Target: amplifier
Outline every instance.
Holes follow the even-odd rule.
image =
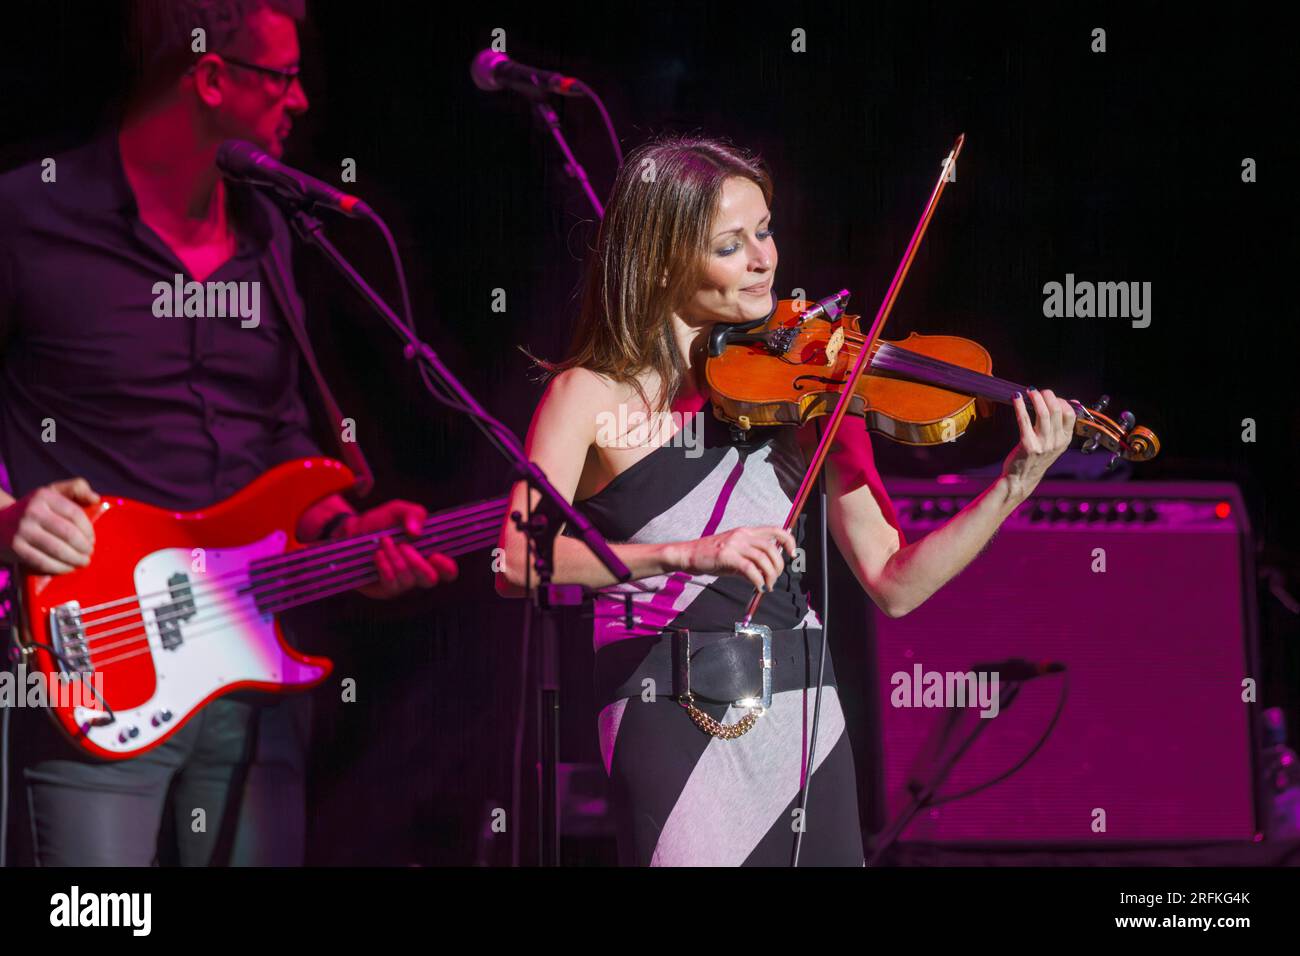
[[[899,820],[917,787],[928,783],[934,767],[979,729],[938,790],[934,806],[922,809],[902,833],[901,842],[1105,844],[1251,840],[1257,832],[1253,703],[1243,702],[1244,682],[1257,676],[1251,534],[1238,488],[1224,483],[1047,482],[1010,517],[981,556],[916,611],[893,621],[873,607],[875,689],[883,763],[877,782],[888,822]],[[984,490],[989,480],[948,477],[939,481],[887,481],[905,537],[911,543],[934,530]],[[1024,679],[1009,707],[980,706],[977,684],[966,682],[977,700],[958,698],[960,679],[979,663],[1015,660],[1063,663],[1065,671]],[[1042,739],[1042,746],[1022,768],[991,786],[978,789],[1016,766]]]

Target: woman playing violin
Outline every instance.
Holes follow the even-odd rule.
[[[703,372],[711,327],[763,319],[773,311],[778,253],[772,227],[770,178],[759,161],[719,140],[665,136],[635,151],[617,177],[590,262],[577,330],[567,359],[546,366],[551,377],[528,431],[527,454],[608,539],[635,579],[620,585],[581,541],[560,535],[555,542],[553,583],[580,584],[594,590],[598,730],[623,862],[644,865],[787,865],[790,857],[820,663],[820,621],[801,589],[803,523],[791,534],[782,528],[817,438],[812,427],[780,426],[738,432],[712,416]],[[1076,416],[1068,401],[1032,390],[1033,422],[1022,396],[1014,401],[1021,436],[996,482],[948,522],[916,543],[904,542],[861,418],[845,419],[827,462],[828,520],[833,539],[868,596],[892,619],[916,609],[971,562],[1069,444]],[[817,785],[799,855],[802,865],[860,865],[863,861],[854,769],[830,659],[826,661],[814,772]],[[754,707],[759,671],[754,639],[734,633],[756,588],[763,594],[751,622],[771,629],[771,704]],[[502,530],[504,568],[496,579],[499,593],[518,597],[532,578],[525,540],[508,520]],[[511,510],[525,508],[525,486],[513,488]]]

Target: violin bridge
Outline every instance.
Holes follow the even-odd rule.
[[[834,331],[825,345],[826,365],[829,368],[833,368],[845,338],[843,327],[841,326]]]

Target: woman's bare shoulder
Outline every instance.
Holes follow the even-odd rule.
[[[601,410],[610,409],[635,396],[635,387],[630,383],[619,382],[607,375],[584,367],[571,367],[557,374],[552,380],[547,390],[546,400],[560,403],[564,406]]]

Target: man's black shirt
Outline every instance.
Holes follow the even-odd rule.
[[[244,328],[239,314],[222,317],[156,317],[156,283],[192,280],[185,266],[140,216],[120,158],[116,135],[109,135],[55,159],[55,182],[43,182],[39,163],[0,176],[0,457],[7,467],[14,497],[51,482],[82,475],[102,495],[125,496],[179,511],[202,508],[228,496],[277,463],[319,453],[299,387],[299,349],[265,277],[266,248],[273,242],[289,262],[291,240],[285,221],[273,204],[248,188],[228,184],[231,216],[238,242],[236,254],[203,282],[259,282],[259,325]]]

